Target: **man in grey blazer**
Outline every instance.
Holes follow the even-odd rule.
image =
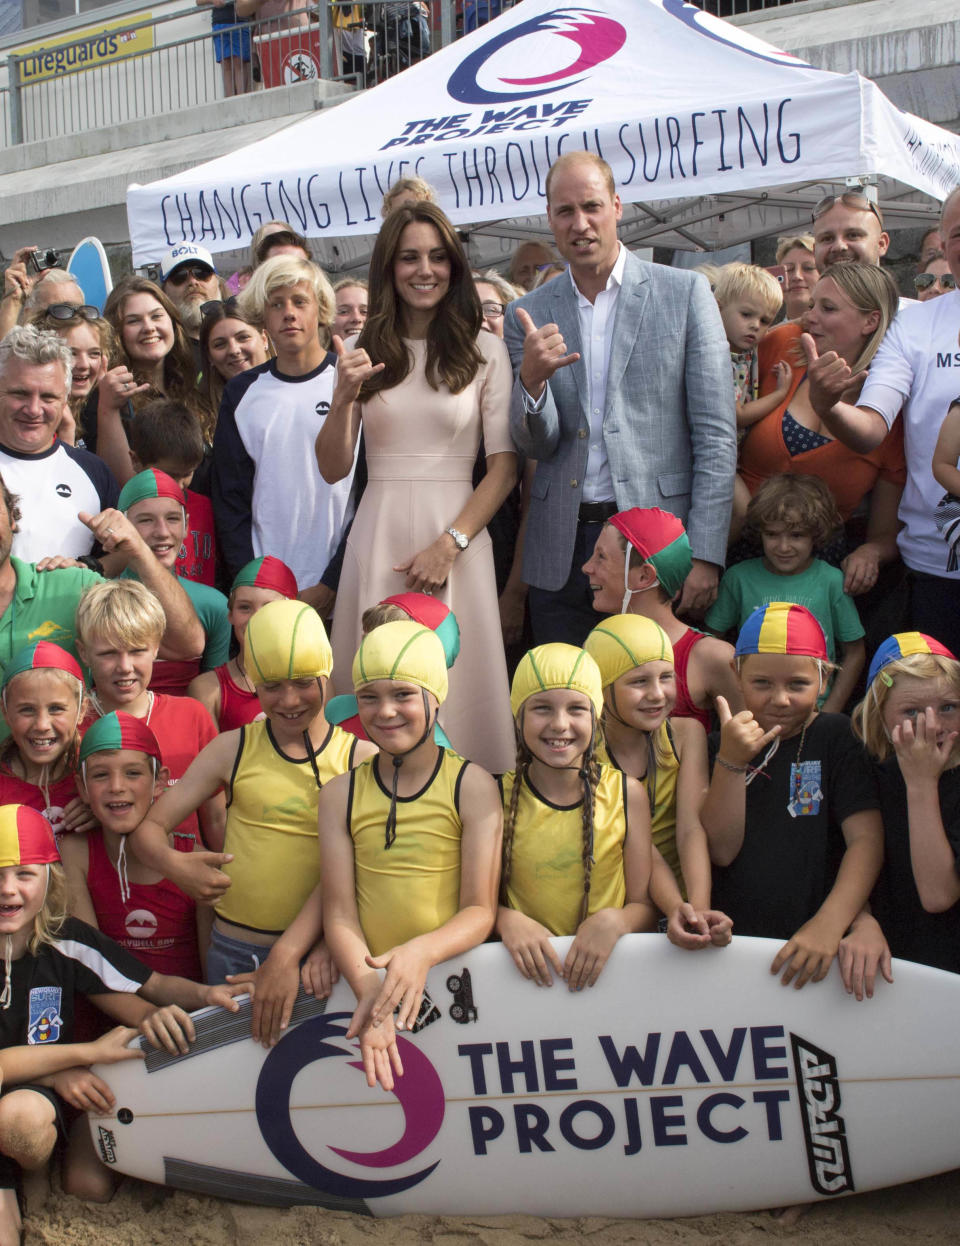
[[[582,570],[606,518],[626,508],[658,506],[677,515],[686,526],[695,560],[680,601],[680,609],[705,609],[713,600],[725,555],[736,462],[736,431],[729,348],[710,288],[701,275],[642,262],[623,248],[616,237],[621,207],[609,166],[590,152],[575,152],[557,159],[547,177],[547,215],[559,251],[570,270],[507,307],[504,334],[516,375],[511,404],[511,432],[519,450],[536,461],[523,564],[536,643],[561,640],[580,645],[596,620],[588,581]]]

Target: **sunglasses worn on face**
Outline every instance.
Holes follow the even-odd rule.
[[[182,265],[166,278],[166,282],[178,287],[184,284],[191,278],[199,282],[204,282],[214,275],[213,270],[195,265]]]
[[[915,276],[914,281],[915,288],[919,293],[928,290],[935,284],[939,284],[941,291],[948,291],[956,288],[956,280],[953,275],[949,273],[938,276],[931,273],[923,273]]]
[[[481,302],[481,308],[484,316],[494,319],[502,317],[505,310],[505,305],[499,302],[487,301]]]
[[[874,215],[883,231],[883,219],[877,206],[870,198],[860,192],[850,191],[837,195],[828,195],[821,199],[814,207],[812,215],[813,223],[838,203],[857,210],[868,211]]]
[[[238,305],[236,296],[231,296],[225,300],[212,300],[202,303],[200,309],[202,317],[221,316],[228,317],[235,314]]]
[[[76,317],[80,317],[88,321],[96,321],[100,315],[98,308],[91,305],[78,305],[67,303],[56,303],[48,306],[45,310],[45,315],[56,320],[66,321]]]

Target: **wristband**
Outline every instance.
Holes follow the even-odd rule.
[[[722,758],[718,755],[715,759],[717,763],[730,772],[737,774],[746,774],[748,770],[748,766],[738,766],[731,763]]]

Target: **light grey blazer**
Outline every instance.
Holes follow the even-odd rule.
[[[737,449],[730,353],[719,313],[706,279],[700,274],[643,262],[628,252],[617,307],[603,418],[604,441],[619,509],[658,506],[677,515],[686,525],[694,557],[723,566],[732,501]],[[554,373],[542,411],[527,415],[518,378],[524,338],[516,317],[516,307],[524,306],[538,328],[552,321],[560,327],[569,353],[582,350],[576,295],[569,275],[562,275],[507,307],[504,332],[515,374],[510,416],[512,436],[519,450],[537,461],[523,563],[524,581],[549,591],[561,588],[570,574],[588,447],[588,386],[584,358]]]

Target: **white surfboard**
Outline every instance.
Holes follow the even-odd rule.
[[[149,1051],[147,1060],[97,1068],[116,1094],[116,1111],[89,1122],[101,1158],[117,1170],[160,1184],[269,1205],[313,1204],[383,1216],[405,1213],[663,1217],[787,1205],[888,1186],[960,1166],[960,977],[905,962],[894,962],[895,985],[879,984],[874,1000],[860,1003],[845,993],[835,967],[825,981],[796,992],[768,973],[778,943],[741,937],[724,950],[682,952],[655,934],[621,939],[596,987],[577,993],[536,987],[520,977],[502,945],[487,945],[430,972],[428,1023],[399,1042],[406,1071],[393,1094],[367,1088],[354,1044],[343,1039],[354,1001],[344,982],[325,1003],[300,996],[293,1026],[269,1053],[249,1039],[249,1002],[236,1015],[209,1009],[197,1014],[198,1041],[184,1058]]]
[[[113,287],[112,277],[107,256],[100,240],[92,236],[78,243],[71,255],[67,265],[67,270],[76,280],[83,291],[86,302],[97,307],[102,314],[106,299]]]

